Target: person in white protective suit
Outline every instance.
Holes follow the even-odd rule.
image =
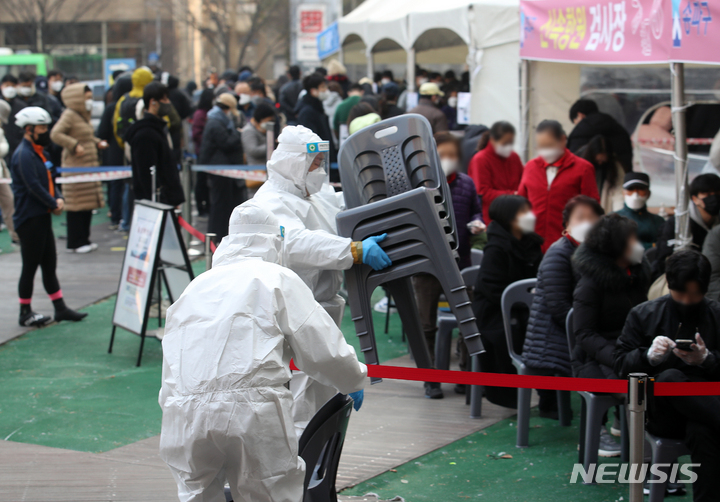
[[[160,453],[176,479],[180,502],[224,502],[223,486],[228,480],[235,502],[302,502],[305,464],[298,456],[298,441],[292,419],[292,395],[285,386],[291,377],[290,358],[314,379],[351,396],[359,409],[367,370],[326,311],[314,300],[310,290],[294,272],[280,265],[282,253],[280,225],[274,215],[250,200],[234,210],[230,221],[229,235],[223,239],[214,256],[212,269],[197,277],[169,309],[163,345],[162,386],[158,400],[163,411]]]
[[[343,197],[328,184],[328,174],[325,168],[325,156],[328,150],[328,143],[304,126],[287,126],[278,137],[278,146],[267,163],[268,179],[252,199],[277,216],[285,228],[284,265],[297,273],[313,293],[315,298],[325,309],[339,326],[343,317],[345,302],[338,294],[343,280],[343,271],[358,263],[366,263],[377,271],[390,265],[391,261],[379,245],[386,235],[371,237],[361,242],[337,235],[336,216],[344,207]],[[309,421],[328,399],[334,395],[334,390],[314,381],[302,372],[294,372],[290,386],[295,403],[293,415],[298,434],[302,432]]]

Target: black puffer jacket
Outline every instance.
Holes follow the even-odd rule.
[[[701,304],[702,306],[692,315],[692,319],[682,319],[669,294],[655,300],[643,303],[631,310],[614,351],[614,370],[619,377],[624,378],[631,372],[643,372],[653,376],[669,369],[678,369],[687,374],[700,377],[712,381],[720,381],[720,303],[706,298]],[[710,353],[703,364],[699,366],[691,366],[686,364],[672,353],[666,360],[656,366],[650,365],[647,358],[647,352],[656,336],[665,336],[673,340],[680,338],[693,338],[696,327]],[[691,329],[678,334],[678,325],[683,320],[683,326],[689,325]]]
[[[612,149],[623,168],[627,172],[632,171],[632,161],[633,151],[630,136],[623,126],[616,121],[613,117],[605,113],[597,112],[587,116],[574,127],[567,139],[567,146],[573,153],[577,153],[581,148],[589,143],[591,139],[597,135],[602,135],[608,140],[612,147]]]
[[[206,165],[239,165],[243,163],[243,154],[241,133],[235,128],[229,118],[218,107],[214,107],[208,114],[205,128],[203,132],[200,155],[199,153],[199,164]]]
[[[547,251],[539,267],[536,293],[533,299],[522,356],[525,363],[530,368],[547,370],[561,374],[571,375],[571,370],[565,325],[566,317],[573,304],[573,293],[577,280],[573,271],[571,259],[577,245],[567,237],[561,237]]]
[[[620,335],[629,312],[636,306],[646,301],[650,275],[649,266],[646,262],[640,265],[633,266],[628,270],[620,268],[612,258],[591,249],[582,244],[573,256],[573,264],[580,277],[574,292],[573,313],[574,334],[576,338],[574,372],[576,376],[591,378],[612,378],[613,356],[616,341]]]

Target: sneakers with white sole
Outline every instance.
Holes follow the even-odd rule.
[[[79,254],[86,254],[95,251],[98,247],[97,243],[92,243],[87,245],[81,246],[73,250],[69,250],[69,252],[73,252]]]
[[[615,441],[611,436],[603,425],[600,432],[600,440],[599,444],[598,455],[602,457],[616,457],[621,455],[621,445]]]

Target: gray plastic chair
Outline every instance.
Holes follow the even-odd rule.
[[[505,289],[501,298],[501,306],[505,335],[509,353],[513,363],[519,375],[547,375],[547,372],[527,367],[524,363],[521,356],[515,352],[513,344],[512,321],[511,311],[513,306],[519,303],[524,304],[530,309],[534,298],[537,279],[533,278],[514,282]],[[516,447],[527,447],[529,439],[529,423],[531,403],[532,389],[518,388],[517,417],[518,417]],[[569,396],[569,392],[563,391],[557,391],[558,399],[559,421],[562,426],[569,426],[571,422]]]
[[[383,271],[374,271],[367,265],[356,265],[346,272],[349,305],[366,364],[378,364],[378,358],[369,298],[376,287],[384,285],[394,299],[412,354],[418,367],[431,367],[431,358],[426,344],[415,301],[411,278],[418,273],[428,273],[438,278],[471,354],[480,354],[483,349],[464,282],[458,270],[454,218],[446,178],[441,170],[429,122],[422,116],[411,114],[385,120],[356,132],[344,142],[339,154],[339,167],[347,210],[337,215],[338,234],[358,240],[386,232],[389,236],[380,244],[394,263]]]
[[[578,456],[578,462],[582,462],[586,472],[590,465],[598,462],[599,432],[602,425],[602,417],[609,409],[616,406],[620,406],[621,432],[621,462],[629,462],[629,440],[625,402],[610,395],[579,391],[582,401],[580,421],[580,432]],[[574,361],[575,337],[573,323],[573,308],[568,313],[566,320],[566,334],[571,362]]]
[[[479,266],[483,263],[482,262],[484,255],[484,251],[479,249],[471,249],[471,263],[474,267],[475,265]]]
[[[435,347],[435,368],[448,370],[450,363],[450,357],[452,341],[452,333],[457,327],[457,320],[453,313],[438,310],[437,321],[437,327]],[[465,268],[460,272],[467,289],[475,286],[480,269],[480,265],[476,265]]]
[[[690,455],[690,450],[682,440],[657,437],[646,431],[645,434],[646,443],[649,443],[652,451],[652,464],[657,466],[659,464],[668,464],[667,466],[657,467],[660,471],[664,472],[669,476],[673,464],[677,463],[679,456]],[[662,502],[665,497],[665,492],[668,482],[666,477],[665,483],[648,483],[650,490],[648,502]],[[652,479],[655,479],[654,474]]]

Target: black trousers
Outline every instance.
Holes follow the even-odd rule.
[[[16,230],[20,239],[22,264],[22,269],[18,287],[19,299],[32,299],[34,279],[37,268],[41,267],[44,288],[50,296],[61,289],[56,275],[57,255],[54,235],[52,229],[52,222],[50,213],[31,218],[22,223]]]
[[[247,189],[243,180],[230,179],[222,176],[208,174],[210,209],[209,207],[208,233],[216,233],[217,243],[228,234],[228,230],[230,217],[234,208],[247,200]]]
[[[199,214],[207,214],[209,210],[209,191],[207,173],[198,171],[196,172],[195,187],[194,193],[195,193],[196,204]]]
[[[700,464],[700,468],[694,465],[693,470],[697,475],[697,480],[692,486],[694,502],[702,502],[717,501],[720,488],[720,409],[720,396],[668,396],[664,397],[654,397],[650,406],[648,428],[650,432],[661,437],[684,439],[691,452],[692,463]],[[708,381],[701,378],[687,375],[678,369],[670,369],[662,372],[655,377],[656,382],[699,382]]]
[[[92,217],[92,211],[88,210],[89,211],[66,211],[67,233],[67,249],[76,249],[82,246],[90,244],[90,229]]]

